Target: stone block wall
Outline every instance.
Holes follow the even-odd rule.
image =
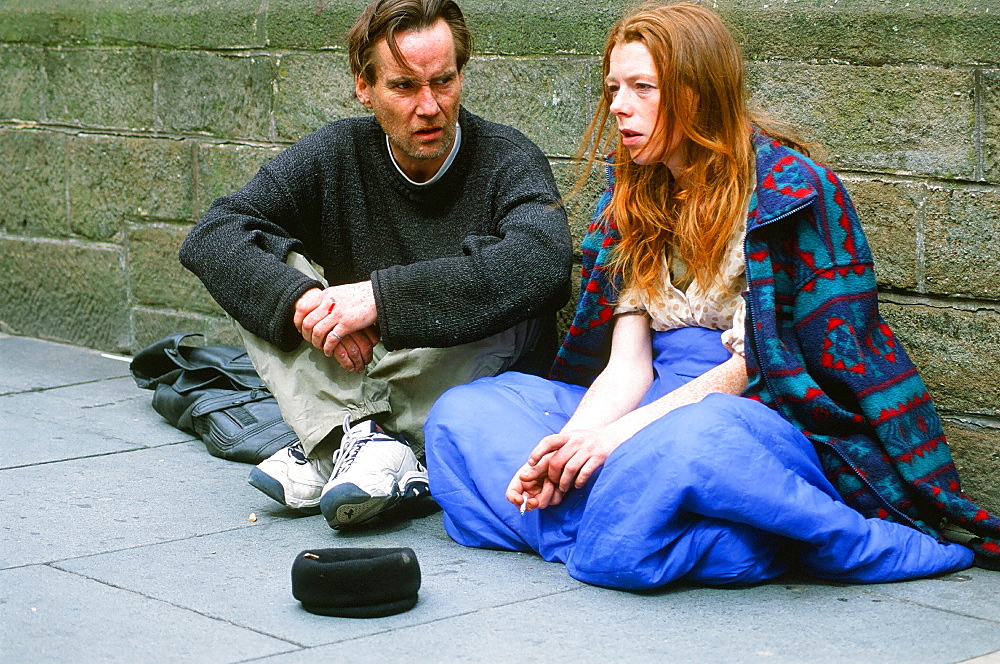
[[[280,150],[329,120],[360,113],[340,39],[364,3],[349,0],[4,0],[0,10],[0,330],[129,354],[174,330],[202,331],[211,342],[233,340],[228,322],[197,281],[177,264],[176,252],[183,236],[216,197],[241,185]],[[736,31],[747,55],[750,87],[757,103],[826,145],[826,161],[841,173],[859,209],[877,258],[884,313],[920,367],[943,414],[969,492],[996,510],[1000,504],[1000,258],[1000,0],[716,0],[711,3]],[[473,111],[520,128],[549,155],[560,184],[568,192],[577,174],[572,158],[600,86],[599,55],[607,29],[626,4],[621,0],[464,0],[463,7],[478,41],[467,71],[465,105]],[[578,240],[600,187],[597,176],[591,189],[570,204],[574,233]]]

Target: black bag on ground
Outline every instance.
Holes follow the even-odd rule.
[[[281,448],[295,441],[296,436],[282,419],[277,402],[256,373],[244,349],[232,346],[186,346],[181,343],[189,337],[202,335],[180,333],[166,337],[142,350],[133,359],[129,367],[135,382],[141,388],[154,390],[152,407],[174,426],[199,436],[213,456],[235,461],[257,464]]]

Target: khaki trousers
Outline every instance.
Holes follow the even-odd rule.
[[[419,457],[423,456],[423,424],[431,407],[440,395],[451,387],[470,382],[480,377],[496,375],[511,367],[534,343],[539,333],[537,321],[527,321],[479,341],[448,348],[423,348],[389,351],[380,343],[373,349],[373,359],[362,375],[349,372],[305,341],[294,351],[284,352],[236,324],[255,369],[276,398],[284,420],[297,435],[307,453],[311,453],[349,415],[353,423],[370,417],[391,432],[403,435]],[[291,253],[286,262],[307,275],[327,283],[316,266],[299,254]]]

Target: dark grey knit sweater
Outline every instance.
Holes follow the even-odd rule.
[[[487,121],[461,110],[462,142],[455,161],[439,181],[421,188],[406,181],[391,162],[383,132],[373,117],[346,119],[329,124],[284,151],[236,193],[218,198],[185,240],[179,260],[202,280],[215,300],[246,329],[288,351],[302,342],[292,323],[294,304],[302,293],[319,284],[283,263],[289,251],[298,251],[322,266],[331,285],[372,279],[382,340],[388,349],[452,346],[483,338],[529,318],[549,317],[568,300],[572,241],[547,159],[535,145],[514,129]]]

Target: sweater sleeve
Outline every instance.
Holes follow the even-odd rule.
[[[552,314],[568,301],[572,256],[571,241],[566,218],[548,162],[538,149],[510,142],[487,157],[499,162],[477,170],[478,188],[493,211],[493,228],[466,235],[461,246],[461,255],[397,265],[374,271],[371,276],[377,305],[382,342],[389,349],[420,347],[449,347],[487,337],[529,318]]]
[[[234,193],[216,200],[200,222],[192,229],[181,248],[179,257],[183,265],[199,277],[218,304],[247,330],[286,351],[293,349],[302,341],[292,322],[295,302],[307,289],[323,285],[284,263],[289,251],[305,252],[305,246],[314,246],[319,224],[319,208],[316,179],[308,151],[297,145],[282,153],[271,163],[264,166],[248,184]]]

